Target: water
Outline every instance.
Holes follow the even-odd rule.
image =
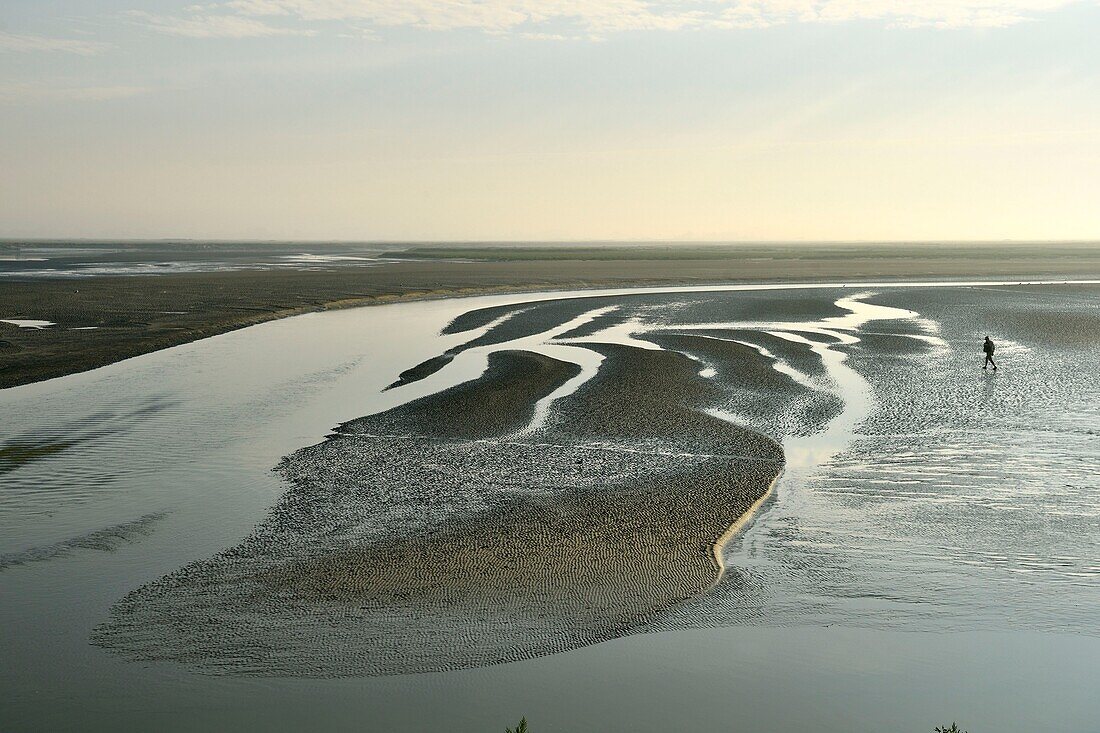
[[[57,324],[45,320],[23,319],[0,319],[0,323],[5,323],[14,325],[20,328],[43,329]]]
[[[390,260],[384,254],[405,249],[404,245],[337,243],[231,242],[169,241],[157,242],[96,242],[0,241],[0,280],[6,277],[77,278],[280,269],[321,270],[352,266],[377,266]]]
[[[742,726],[747,730],[924,730],[955,717],[975,731],[1096,731],[1100,714],[1091,674],[1100,658],[1098,398],[1096,287],[966,288],[861,288],[849,312],[738,319],[738,328],[811,340],[824,368],[818,373],[774,356],[779,341],[753,345],[778,368],[841,396],[846,406],[812,435],[790,435],[784,443],[790,465],[760,514],[725,549],[726,575],[713,592],[660,620],[651,631],[558,655],[486,668],[387,678],[324,680],[210,677],[174,663],[133,664],[86,642],[117,599],[141,584],[240,542],[284,490],[272,468],[283,455],[321,440],[334,425],[478,374],[486,353],[466,352],[434,377],[384,392],[403,370],[491,331],[499,322],[440,336],[450,319],[471,309],[528,302],[530,295],[400,304],[304,316],[257,326],[66,378],[0,392],[3,444],[48,448],[0,466],[0,607],[2,642],[0,721],[4,729],[210,728],[247,724],[289,730],[315,725],[348,730],[501,730],[526,714],[536,730],[667,730]],[[735,296],[681,289],[661,297],[596,300],[560,334],[619,315],[602,338],[646,340],[662,324],[719,328],[711,299]],[[756,299],[762,313],[812,298],[828,303],[853,296],[833,288],[771,292],[752,288],[735,297]],[[559,344],[528,336],[525,346],[599,370],[583,334]],[[974,339],[993,329],[1003,367],[996,375],[981,373]],[[862,303],[914,312],[859,320]],[[582,383],[578,380],[539,405],[537,422]]]
[[[1072,334],[1058,332],[1057,313],[1098,313],[1094,292],[1049,291],[1028,307],[1052,314],[1050,323],[1025,335],[1033,346],[1002,339],[997,352],[1003,368],[997,373],[978,370],[973,345],[983,338],[973,315],[998,308],[1018,310],[1022,293],[930,290],[878,295],[878,303],[904,302],[935,324],[943,345],[900,359],[856,351],[849,360],[855,372],[867,375],[873,408],[854,424],[848,447],[817,466],[794,466],[784,475],[785,495],[731,546],[726,559],[744,584],[705,599],[716,619],[775,624],[824,623],[907,630],[1038,629],[1096,635],[1100,596],[1100,402],[1097,398],[1098,369]],[[815,447],[819,436],[797,439]]]

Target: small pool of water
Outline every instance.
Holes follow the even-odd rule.
[[[6,323],[20,328],[41,329],[56,325],[55,323],[47,320],[25,319],[0,319],[0,323]]]

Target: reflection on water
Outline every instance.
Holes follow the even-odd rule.
[[[853,444],[825,461],[819,470],[790,469],[780,486],[778,501],[728,550],[727,563],[741,570],[732,583],[704,601],[715,623],[843,623],[912,630],[1006,628],[1048,629],[1095,635],[1100,614],[1100,482],[1100,445],[1095,428],[1100,422],[1096,364],[1082,365],[1080,354],[1066,349],[1035,350],[1003,338],[1006,367],[995,375],[981,372],[974,358],[985,329],[969,317],[979,305],[971,292],[878,295],[876,301],[914,304],[942,325],[943,347],[913,356],[886,358],[877,350],[853,350],[850,364],[868,379],[877,408],[856,424]],[[1095,296],[1052,297],[1054,307],[1096,308]],[[984,308],[1012,307],[1007,293],[999,302],[982,301]],[[816,438],[789,440],[814,446]]]
[[[228,242],[216,243],[187,241],[133,242],[86,242],[79,245],[61,242],[0,242],[0,282],[9,277],[87,278],[94,277],[219,272],[292,268],[296,270],[331,269],[340,267],[382,265],[391,259],[383,256],[384,252],[398,250],[402,247],[341,243],[308,244],[288,242]]]
[[[0,620],[8,631],[0,672],[9,714],[29,729],[93,711],[96,726],[151,723],[141,712],[154,697],[183,721],[268,720],[275,728],[296,728],[289,701],[319,700],[332,707],[322,718],[337,728],[373,720],[381,730],[419,730],[421,720],[448,722],[453,730],[499,729],[519,712],[566,730],[630,721],[632,730],[670,730],[671,720],[716,726],[727,720],[786,721],[786,730],[872,730],[871,724],[929,730],[946,699],[991,730],[1083,730],[1100,715],[1083,684],[1100,653],[1094,637],[1100,615],[1099,367],[1090,341],[1047,334],[1041,314],[1095,314],[1096,288],[1033,288],[1027,302],[1007,289],[877,288],[863,298],[841,291],[773,291],[592,300],[578,314],[508,343],[581,365],[582,373],[539,402],[533,428],[599,369],[600,358],[584,344],[610,340],[658,349],[669,326],[750,347],[777,372],[808,389],[828,390],[844,402],[813,435],[785,434],[788,467],[772,499],[725,552],[727,575],[712,594],[656,623],[654,630],[729,624],[737,628],[638,636],[568,654],[491,669],[382,680],[215,682],[173,665],[135,666],[87,645],[88,634],[116,600],[135,587],[239,542],[284,490],[270,469],[282,455],[319,440],[335,423],[379,411],[481,373],[491,348],[462,348],[504,323],[440,335],[449,320],[470,308],[523,304],[524,296],[404,304],[287,319],[59,380],[0,392],[5,472],[0,473],[0,555],[34,559],[6,564],[0,572]],[[835,696],[861,695],[873,681],[887,705],[853,721],[807,693],[815,685]],[[978,345],[990,322],[1019,324],[1014,332],[993,334],[1004,362],[997,375],[981,373]],[[818,319],[759,318],[792,298],[821,297]],[[450,364],[421,380],[386,391],[402,372],[449,350],[458,351]],[[912,694],[914,680],[936,691],[963,684],[967,696]],[[36,690],[63,689],[65,701],[44,711]],[[698,354],[701,380],[729,378]],[[601,691],[601,700],[584,697],[584,683]],[[966,634],[895,634],[893,629]],[[1020,317],[1024,308],[1041,313],[1037,322]],[[1062,632],[1038,638],[1019,629]],[[756,419],[730,410],[730,420]]]
[[[20,328],[24,328],[40,330],[56,325],[54,322],[44,320],[24,319],[0,319],[0,323],[5,323],[14,325]]]

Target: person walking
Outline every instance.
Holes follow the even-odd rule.
[[[983,370],[986,370],[991,363],[995,372],[997,369],[993,356],[996,347],[994,343],[987,334],[983,346],[983,350],[985,354],[985,361],[983,365]]]

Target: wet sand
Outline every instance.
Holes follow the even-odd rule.
[[[0,389],[70,374],[265,321],[307,312],[411,299],[451,297],[477,293],[656,285],[684,285],[723,282],[920,279],[951,278],[1056,277],[1083,278],[1100,276],[1100,247],[1095,244],[997,244],[851,245],[831,244],[718,246],[693,244],[585,247],[578,245],[498,247],[448,245],[416,248],[397,253],[407,260],[363,267],[349,266],[331,269],[290,269],[79,278],[7,277],[0,281],[0,318],[44,319],[58,324],[38,331],[0,323]]]
[[[823,361],[821,349],[841,341],[840,332],[804,342],[797,332],[828,320],[802,322],[808,299],[825,319],[855,312],[857,297],[793,297],[780,293],[653,293],[642,296],[578,297],[466,311],[443,330],[468,335],[441,367],[437,356],[410,370],[396,389],[424,395],[341,425],[324,441],[291,453],[277,467],[288,488],[268,517],[239,545],[140,588],[119,602],[92,641],[133,659],[182,661],[214,673],[323,676],[399,674],[479,666],[551,654],[632,633],[713,588],[723,574],[722,547],[768,492],[784,467],[783,438],[821,430],[844,408],[835,390],[796,370],[783,371],[776,356],[728,335],[783,334],[791,363]],[[639,337],[616,326],[583,338],[568,335],[615,307],[626,311],[617,318]],[[748,328],[762,310],[778,320]],[[714,326],[714,336],[700,337],[698,319]],[[538,406],[551,395],[560,395],[540,417]],[[594,374],[584,372],[592,356],[600,361]],[[580,376],[588,377],[571,392],[561,393]]]
[[[157,399],[173,402],[125,432],[24,461],[1,478],[7,488],[57,492],[45,507],[58,518],[34,530],[36,508],[8,510],[9,550],[28,560],[3,571],[11,642],[10,718],[17,728],[56,728],[78,719],[100,728],[154,727],[168,718],[207,728],[261,717],[270,728],[328,727],[483,731],[525,715],[551,730],[709,728],[744,719],[759,728],[850,730],[850,707],[822,712],[822,699],[842,701],[873,686],[884,705],[858,714],[881,728],[931,729],[925,692],[932,689],[956,715],[999,729],[1085,730],[1095,717],[1087,678],[1096,654],[1096,547],[1085,543],[1096,515],[1096,384],[1097,286],[878,288],[864,302],[915,310],[940,328],[922,331],[917,320],[880,319],[853,331],[860,343],[809,331],[796,321],[835,317],[848,289],[614,298],[602,325],[641,318],[649,330],[636,336],[703,362],[654,355],[629,386],[647,400],[668,390],[693,409],[743,411],[757,399],[787,412],[807,380],[826,399],[840,395],[848,428],[815,433],[801,448],[846,449],[817,476],[800,477],[800,441],[783,441],[787,465],[763,511],[729,542],[719,582],[647,623],[643,608],[661,607],[660,595],[606,568],[690,589],[716,574],[716,559],[681,544],[675,524],[653,522],[683,572],[635,556],[635,547],[667,555],[644,534],[617,531],[648,509],[625,485],[703,475],[711,467],[653,447],[665,434],[694,429],[672,416],[651,431],[570,407],[620,404],[606,378],[554,405],[542,435],[524,434],[534,399],[568,380],[578,365],[506,343],[503,323],[480,340],[502,346],[488,373],[524,393],[523,400],[495,400],[489,387],[386,416],[352,419],[440,383],[477,356],[463,351],[426,381],[379,392],[403,370],[455,346],[466,324],[491,322],[500,310],[460,315],[436,347],[403,350],[387,333],[434,335],[462,306],[457,302],[412,303],[284,321],[135,361],[92,375],[4,394],[14,430],[29,438],[103,429],[102,411]],[[496,668],[336,682],[301,678],[478,665],[630,633],[611,643]],[[557,493],[608,511],[584,530],[558,518]],[[757,328],[714,325],[762,319],[826,344],[828,355]],[[981,372],[978,345],[988,327],[1006,359],[997,375]],[[704,485],[669,501],[676,517],[713,498]],[[516,336],[556,319],[532,311],[559,305],[544,302],[508,326]],[[768,365],[737,341],[759,344],[797,370],[799,378]],[[603,615],[626,608],[622,627],[586,617],[575,596]],[[849,388],[833,393],[836,354],[847,354]],[[853,388],[875,397],[874,409],[850,415]],[[320,390],[301,392],[336,365],[355,364]],[[101,492],[107,467],[124,477],[89,504],[80,493]],[[584,584],[587,576],[610,578],[614,595]],[[420,321],[391,313],[431,313],[424,329],[398,328]],[[785,421],[750,425],[778,440]],[[287,341],[297,341],[304,360],[279,358]],[[87,631],[109,618],[95,638],[107,648],[87,648]],[[144,533],[130,522],[167,509]],[[156,712],[131,704],[136,696],[164,701]],[[524,613],[530,602],[545,602],[551,614]],[[638,411],[659,417],[664,407],[649,400]],[[263,381],[263,389],[237,394],[234,385]],[[940,347],[909,337],[932,333],[945,340]],[[740,512],[729,492],[716,511]],[[225,680],[202,673],[282,677]],[[486,414],[471,422],[466,408],[484,404]],[[55,690],[56,704],[41,706],[41,690]],[[841,436],[862,413],[852,444]],[[631,439],[599,440],[612,427]],[[562,553],[542,523],[562,534]],[[608,487],[626,499],[599,502]],[[602,351],[612,368],[620,348]],[[309,409],[284,408],[288,395]]]
[[[714,547],[767,490],[783,465],[778,443],[762,435],[709,416],[695,408],[720,398],[719,389],[698,382],[696,363],[681,354],[608,347],[606,365],[544,429],[524,434],[535,402],[574,375],[576,367],[536,354],[496,352],[484,377],[395,409],[342,425],[328,441],[290,455],[279,468],[291,488],[269,517],[242,545],[134,592],[120,603],[93,640],[134,658],[187,660],[210,671],[324,676],[403,673],[485,665],[547,654],[619,636],[711,586],[722,572]],[[398,485],[403,489],[401,502],[389,500]]]
[[[182,661],[213,673],[313,676],[386,675],[480,666],[555,653],[631,633],[709,590],[723,575],[721,547],[766,495],[785,465],[780,441],[820,430],[844,409],[821,350],[860,341],[824,326],[856,311],[834,292],[788,298],[771,294],[645,294],[522,303],[463,313],[443,330],[449,334],[471,333],[469,340],[404,371],[391,389],[409,388],[484,352],[489,366],[480,377],[342,425],[326,440],[288,455],[277,467],[288,488],[278,504],[242,543],[130,592],[92,636],[93,642],[133,659]],[[739,279],[770,279],[798,273],[847,279],[873,277],[912,275],[908,258],[876,260],[829,250],[798,258],[545,260],[425,261],[329,272],[244,272],[70,281],[71,303],[83,302],[79,290],[98,287],[103,298],[116,285],[137,297],[152,284],[160,298],[170,295],[175,280],[188,279],[198,299],[162,314],[193,319],[200,335],[294,313],[403,298],[443,297],[482,288],[543,289],[584,270],[583,286],[678,283],[721,280],[719,262]],[[927,348],[916,324],[894,314],[863,335],[867,346],[886,354],[918,353]],[[538,407],[585,371],[564,356],[572,348],[599,360],[599,370],[540,420]],[[935,249],[925,265],[960,277],[989,262]],[[142,333],[183,339],[159,321],[120,327],[119,342],[143,348]],[[356,291],[332,289],[369,275],[374,285]],[[431,289],[409,285],[430,276]],[[228,319],[210,327],[211,312]],[[1055,256],[1046,266],[1067,266]]]

